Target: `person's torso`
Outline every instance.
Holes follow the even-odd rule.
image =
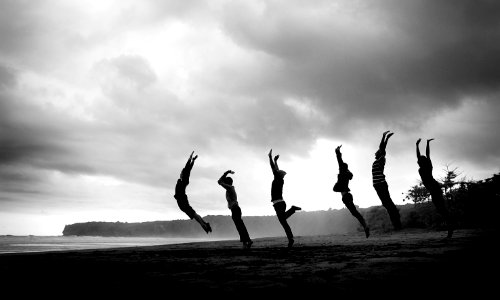
[[[229,208],[231,208],[236,202],[237,204],[237,195],[234,187],[231,187],[226,189],[226,199],[228,203]]]
[[[431,161],[427,157],[423,156],[421,156],[418,160],[419,169],[418,171],[423,181],[433,179],[432,171],[433,169]]]
[[[375,160],[373,164],[372,165],[372,175],[373,185],[385,182],[384,168],[385,166],[385,158],[382,157],[382,158]]]
[[[175,195],[184,195],[186,190],[186,186],[182,180],[180,179],[178,179],[175,188]]]
[[[284,179],[280,177],[276,176],[275,176],[272,183],[271,190],[271,200],[276,200],[283,199],[283,195],[282,197],[283,191]]]

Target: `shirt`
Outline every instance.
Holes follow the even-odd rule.
[[[383,154],[380,158],[376,159],[372,165],[372,171],[373,185],[379,184],[385,182],[385,175],[383,174],[386,160],[384,155]]]

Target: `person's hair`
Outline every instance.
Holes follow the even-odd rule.
[[[233,184],[233,179],[230,177],[226,177],[224,180],[225,183],[231,185]]]

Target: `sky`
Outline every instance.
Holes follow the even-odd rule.
[[[387,148],[385,173],[394,204],[405,204],[404,195],[419,179],[415,150],[416,139],[436,138],[430,145],[435,178],[442,177],[447,164],[471,180],[485,179],[500,171],[500,117],[500,1],[431,0],[321,1],[140,0],[60,1],[0,0],[0,234],[27,235],[61,235],[65,224],[94,221],[129,222],[187,219],[173,197],[176,180],[191,151],[198,155],[187,191],[191,206],[201,215],[229,215],[224,190],[216,182],[225,170],[235,170],[233,177],[243,215],[275,215],[269,196],[273,177],[267,155],[270,149],[280,155],[279,166],[287,172],[283,195],[287,204],[299,206],[308,211],[344,208],[340,194],[332,191],[338,172],[334,149],[341,144],[343,156],[354,176],[350,184],[355,204],[363,208],[381,204],[371,182],[371,165],[383,131],[394,131]]]

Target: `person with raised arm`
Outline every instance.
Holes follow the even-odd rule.
[[[253,242],[250,238],[248,232],[244,223],[242,219],[242,212],[237,200],[237,195],[235,189],[233,185],[233,178],[226,176],[229,174],[234,174],[234,171],[228,170],[219,178],[218,183],[220,185],[226,190],[226,199],[228,203],[228,207],[231,211],[233,221],[240,236],[240,240],[243,244],[243,249],[250,249]]]
[[[288,248],[292,247],[294,243],[294,237],[290,227],[288,223],[287,224],[287,219],[292,215],[298,210],[301,210],[301,208],[296,206],[291,206],[290,210],[286,210],[286,203],[283,198],[283,193],[284,177],[287,173],[283,170],[279,169],[278,164],[279,155],[276,155],[273,161],[272,152],[272,148],[268,154],[270,164],[274,177],[271,187],[271,201],[276,212],[279,221],[283,227],[285,231],[286,235],[288,239]]]
[[[421,141],[421,138],[419,138],[416,143],[416,148],[417,162],[419,166],[418,172],[419,172],[422,182],[424,186],[429,192],[431,196],[431,199],[435,206],[437,211],[444,219],[446,223],[448,233],[446,237],[451,238],[453,234],[454,228],[451,217],[446,207],[445,200],[442,192],[441,185],[434,178],[432,173],[433,169],[432,162],[430,156],[430,142],[435,139],[428,139],[426,147],[426,156],[421,155],[419,148],[419,145]]]
[[[393,226],[395,230],[399,230],[402,228],[399,211],[393,202],[390,195],[388,185],[385,179],[384,171],[386,159],[386,149],[389,138],[395,133],[389,131],[384,132],[378,149],[375,154],[375,160],[372,165],[372,172],[373,186],[377,193],[383,205],[386,209],[388,213]]]
[[[190,219],[195,219],[201,226],[207,234],[212,231],[210,224],[204,221],[200,215],[198,215],[190,205],[186,193],[186,188],[189,183],[189,179],[191,171],[194,165],[195,160],[197,159],[198,155],[193,157],[194,150],[189,157],[184,168],[181,170],[180,177],[177,181],[175,188],[175,192],[174,197],[177,201],[178,206],[183,212],[187,214]]]
[[[341,193],[342,197],[342,201],[354,217],[357,218],[360,223],[364,229],[366,238],[368,238],[370,234],[369,229],[362,215],[357,211],[356,207],[353,202],[353,197],[348,186],[349,185],[349,181],[353,178],[353,174],[348,170],[348,164],[343,161],[342,156],[340,149],[342,144],[335,149],[336,156],[339,167],[339,173],[337,179],[337,181],[333,187],[333,191]]]

